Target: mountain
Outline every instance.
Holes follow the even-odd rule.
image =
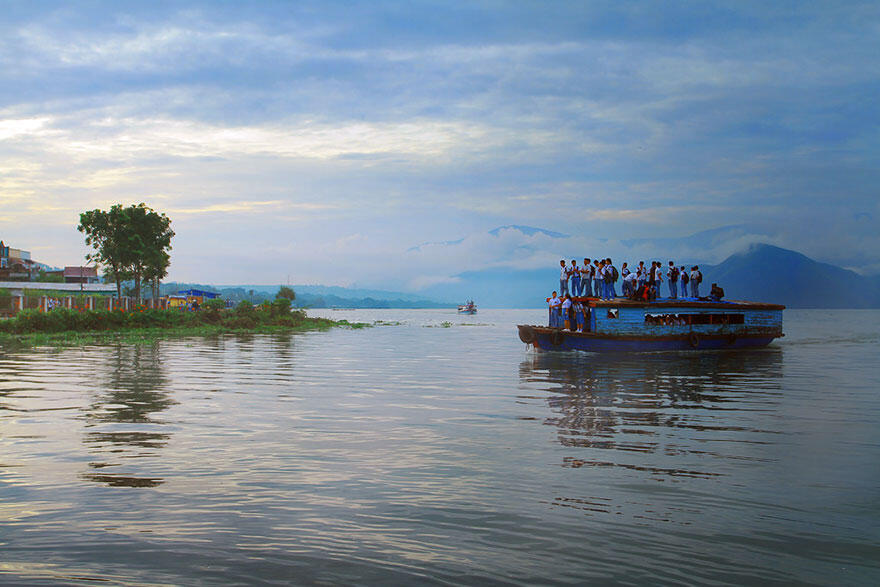
[[[515,230],[527,236],[533,236],[536,234],[541,234],[553,238],[569,238],[569,235],[544,229],[520,225],[506,225],[490,230],[489,233],[494,236],[498,236],[503,230]]]
[[[320,308],[328,307],[347,308],[442,308],[456,307],[454,302],[438,302],[421,295],[379,290],[345,288],[337,286],[307,285],[293,285],[296,296],[293,306]],[[272,299],[280,286],[247,284],[243,285],[209,285],[190,283],[169,282],[161,284],[160,291],[161,295],[171,294],[181,290],[196,289],[220,293],[224,298],[234,303],[243,300],[258,303],[266,299]]]
[[[559,289],[559,267],[546,269],[528,270],[492,269],[464,272],[456,275],[454,282],[435,285],[423,291],[427,296],[437,299],[458,300],[462,302],[468,299],[473,299],[479,307],[496,308],[531,308],[541,306],[554,289]]]
[[[717,282],[725,291],[726,297],[730,299],[744,299],[780,303],[792,308],[880,308],[880,277],[866,277],[836,266],[816,261],[800,253],[765,244],[754,244],[743,251],[730,256],[717,266],[700,266],[704,277],[700,292],[707,294],[713,282]]]
[[[516,231],[525,236],[531,237],[540,234],[555,239],[560,239],[569,238],[569,235],[540,228],[520,225],[507,225],[494,228],[486,233],[497,238],[503,231],[511,230]],[[433,242],[426,242],[409,248],[406,252],[414,252],[421,251],[424,247],[449,246],[460,245],[466,240],[464,238],[454,240]]]
[[[685,247],[689,249],[713,249],[726,243],[735,242],[745,238],[757,239],[769,236],[767,231],[755,225],[737,224],[739,225],[729,225],[699,232],[683,237],[637,238],[622,239],[620,243],[629,248],[642,245],[649,245],[656,250],[675,250]]]
[[[700,292],[707,295],[713,281],[724,288],[727,298],[780,303],[792,308],[880,308],[880,276],[866,277],[836,266],[815,261],[800,253],[766,244],[754,244],[726,258],[718,265],[699,264],[704,277]],[[314,285],[292,285],[297,295],[295,305],[302,307],[394,308],[448,308],[472,298],[481,308],[540,308],[552,291],[558,288],[559,266],[549,266],[545,268],[529,270],[491,269],[463,272],[454,276],[452,281],[435,285],[416,294],[397,292]],[[257,302],[274,297],[279,285],[206,286],[197,284],[166,283],[162,285],[162,294],[193,288],[219,292],[232,301],[244,299]],[[664,282],[663,295],[668,293]],[[693,263],[682,262],[689,268]]]
[[[716,266],[700,264],[703,280],[700,293],[707,296],[712,282],[717,282],[725,291],[727,298],[780,303],[792,308],[880,308],[880,277],[865,277],[848,270],[813,260],[800,253],[765,244],[755,244],[731,256]],[[505,307],[526,308],[541,307],[551,292],[559,287],[559,268],[556,266],[538,270],[506,270],[494,269],[466,272],[456,275],[454,282],[431,287],[423,292],[430,297],[450,300],[472,298],[482,307]],[[663,283],[662,295],[667,295],[667,285]],[[619,294],[621,290],[619,281],[616,287]]]

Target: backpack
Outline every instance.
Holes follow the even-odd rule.
[[[616,267],[612,266],[612,282],[616,282],[619,278],[619,273]]]
[[[678,268],[673,268],[671,272],[671,281],[677,281],[679,277],[679,272]]]
[[[697,282],[698,284],[702,282],[702,274],[698,269],[697,276]]]
[[[689,277],[687,272],[686,271],[682,273],[681,274],[681,279],[683,284],[687,285],[689,281]]]

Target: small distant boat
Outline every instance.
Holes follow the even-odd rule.
[[[763,347],[782,335],[782,315],[785,307],[781,305],[742,301],[709,301],[664,299],[651,302],[630,301],[625,299],[609,300],[590,299],[583,304],[587,313],[584,333],[562,328],[530,325],[518,325],[520,340],[541,350],[577,350],[589,352],[630,352],[733,349]]]
[[[466,303],[458,306],[458,313],[465,314],[477,314],[477,308],[473,300],[471,300]]]

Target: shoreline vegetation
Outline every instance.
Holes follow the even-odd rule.
[[[369,324],[308,317],[304,310],[291,310],[289,299],[280,298],[256,307],[245,302],[232,309],[224,309],[221,303],[207,303],[198,311],[163,310],[138,306],[129,311],[119,310],[95,310],[56,308],[48,312],[30,309],[21,311],[14,317],[0,321],[0,346],[35,346],[56,345],[65,346],[109,342],[140,343],[162,338],[249,333],[253,334],[321,331],[336,327],[363,328]]]

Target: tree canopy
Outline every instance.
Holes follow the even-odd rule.
[[[287,286],[281,286],[276,294],[276,298],[285,298],[291,301],[295,300],[296,296],[294,291],[291,287]]]
[[[116,204],[107,211],[96,209],[81,213],[78,230],[86,235],[85,242],[96,250],[86,258],[103,266],[106,272],[116,281],[117,294],[121,296],[121,282],[126,279],[134,280],[135,296],[140,300],[142,280],[157,281],[166,275],[170,259],[171,239],[175,233],[170,227],[171,221],[166,215],[155,212],[144,203],[123,208],[121,204]]]

